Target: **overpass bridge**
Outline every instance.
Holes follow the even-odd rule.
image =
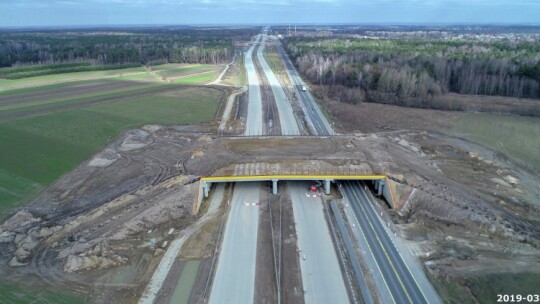
[[[331,182],[350,180],[361,180],[371,182],[377,192],[377,195],[384,197],[391,206],[394,206],[393,194],[391,189],[388,184],[388,177],[385,175],[367,175],[345,174],[270,174],[268,175],[242,175],[220,176],[213,176],[201,177],[199,181],[198,193],[194,208],[194,213],[197,213],[203,199],[208,197],[211,190],[212,184],[219,183],[254,182],[266,181],[267,182],[272,182],[272,194],[278,194],[278,183],[281,181],[319,181],[323,183],[324,187],[324,192],[326,195],[330,194]]]

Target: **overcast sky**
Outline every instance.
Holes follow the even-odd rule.
[[[338,23],[484,23],[540,24],[540,0],[316,0],[142,0],[0,0],[0,26],[100,25],[157,24],[251,24]]]

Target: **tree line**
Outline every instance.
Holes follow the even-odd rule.
[[[298,37],[284,38],[285,49],[302,74],[311,82],[320,86],[328,97],[350,103],[369,102],[379,102],[422,107],[430,107],[430,102],[433,98],[450,92],[462,94],[504,96],[524,98],[540,98],[540,42],[521,42],[499,41],[495,42],[428,40],[363,39]]]
[[[237,40],[248,40],[259,30],[255,28],[233,29],[206,28],[186,29],[120,29],[114,29],[24,32],[0,31],[0,67],[6,67],[26,65],[63,63],[72,62],[88,62],[94,65],[111,65],[165,63],[189,63],[220,64],[229,62],[234,54],[234,45]]]

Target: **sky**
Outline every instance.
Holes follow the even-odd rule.
[[[425,24],[436,23],[467,24],[540,24],[540,0],[349,0],[185,0],[0,0],[0,27],[53,26],[116,25],[157,25],[238,24],[395,24]]]

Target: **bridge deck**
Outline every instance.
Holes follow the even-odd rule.
[[[212,182],[229,182],[252,181],[270,181],[275,179],[280,180],[324,180],[328,179],[333,180],[373,180],[386,179],[386,175],[306,175],[300,174],[288,175],[280,174],[278,175],[252,175],[230,176],[217,176],[201,177],[201,181]]]

